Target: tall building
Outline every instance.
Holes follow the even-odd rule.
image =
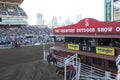
[[[81,19],[81,14],[78,15],[77,13],[76,18],[76,23],[78,23]]]
[[[37,25],[44,25],[43,15],[40,13],[38,13],[37,16]]]
[[[116,21],[120,21],[120,0],[113,0],[113,20]]]
[[[120,3],[120,0],[105,0],[105,21],[120,21],[120,5],[119,7]]]
[[[58,23],[57,22],[57,17],[55,16],[53,16],[52,18],[51,25],[52,23],[52,28],[58,27],[57,26]]]
[[[70,20],[69,16],[66,21],[64,23],[65,27],[67,25],[73,24],[74,23]]]

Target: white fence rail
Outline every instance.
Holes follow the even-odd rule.
[[[82,79],[90,80],[92,78],[94,80],[115,80],[115,78],[116,74],[111,72],[105,71],[91,66],[81,63],[81,73],[80,71],[81,75],[80,73]]]

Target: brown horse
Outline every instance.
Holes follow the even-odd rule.
[[[56,70],[56,75],[60,75],[64,76],[64,67],[57,67]],[[68,68],[67,66],[66,75],[67,80],[69,79],[69,68],[68,70],[69,66]],[[73,74],[72,76],[75,76],[75,70]]]
[[[56,70],[56,75],[60,75],[60,74],[64,76],[64,67],[57,67]]]
[[[57,67],[56,70],[56,75],[60,75],[64,76],[64,67]],[[69,74],[67,69],[66,73],[66,77],[68,80],[69,76],[68,74]]]

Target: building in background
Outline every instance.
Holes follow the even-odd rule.
[[[120,0],[105,0],[105,21],[120,21]]]
[[[40,13],[38,13],[37,16],[37,25],[44,25],[43,15]]]
[[[113,21],[120,21],[120,0],[113,0]]]
[[[76,17],[76,23],[78,23],[81,19],[81,14],[77,14]]]
[[[113,21],[112,10],[112,0],[105,0],[105,21]]]
[[[55,17],[54,15],[52,18],[51,24],[52,28],[54,28],[58,26],[57,19],[56,15]]]
[[[63,23],[64,26],[69,25],[74,23],[70,20],[69,16],[65,22],[63,22]]]

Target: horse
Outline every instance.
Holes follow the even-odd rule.
[[[64,67],[57,67],[56,70],[56,75],[60,75],[60,74],[64,76]]]
[[[57,59],[54,57],[53,56],[51,60],[49,57],[49,54],[47,57],[47,61],[49,65],[50,66],[51,66],[51,62],[53,62],[53,65],[57,66]]]
[[[60,75],[64,76],[64,67],[57,67],[56,70],[56,75]],[[70,67],[65,67],[67,68],[66,73],[66,79],[68,80],[69,78],[69,69],[68,68]],[[75,72],[74,70],[72,77],[75,76]]]
[[[64,76],[64,67],[57,67],[56,70],[56,75],[60,75]],[[69,76],[69,73],[67,69],[66,74],[66,79],[68,80]]]

